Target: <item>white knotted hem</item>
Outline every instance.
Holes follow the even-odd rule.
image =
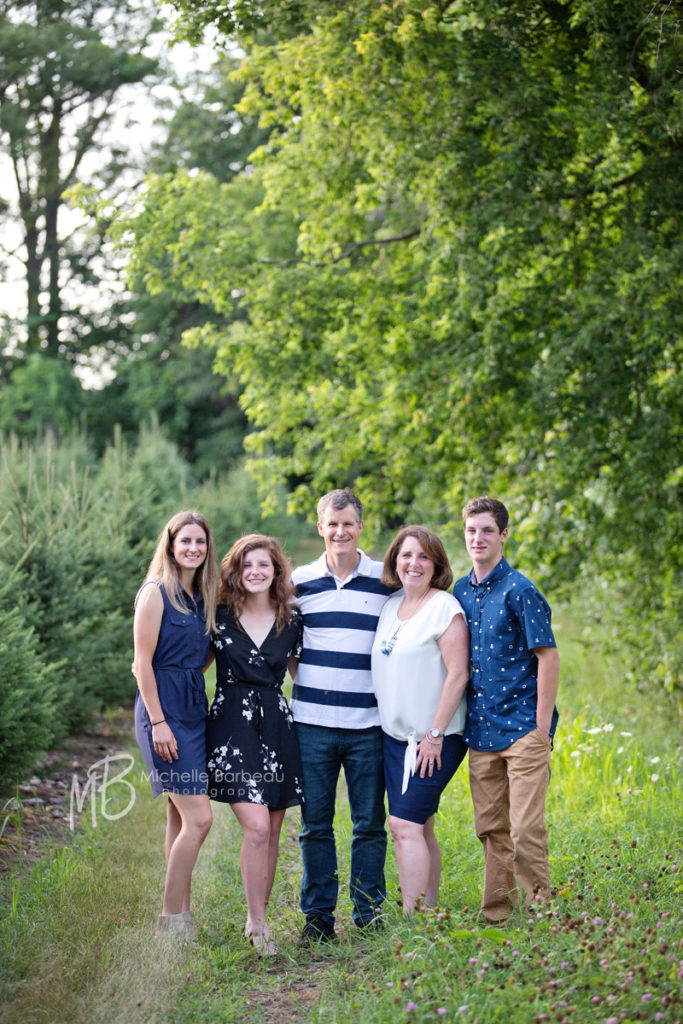
[[[417,757],[417,740],[416,735],[413,731],[408,738],[407,746],[404,757],[404,766],[402,786],[402,795],[406,793],[411,775],[415,772]]]

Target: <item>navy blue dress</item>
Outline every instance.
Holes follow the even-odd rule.
[[[205,632],[206,624],[202,597],[196,593],[194,599],[183,593],[187,614],[174,608],[161,585],[157,584],[161,592],[164,608],[157,644],[152,663],[163,715],[176,738],[178,759],[169,764],[154,752],[151,721],[138,690],[135,703],[135,722],[136,738],[143,754],[155,798],[163,791],[181,794],[207,794],[206,755],[206,720],[208,709],[203,670],[209,656],[209,637]]]

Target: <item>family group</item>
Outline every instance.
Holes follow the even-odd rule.
[[[136,733],[155,794],[168,793],[165,845],[166,881],[157,930],[193,938],[196,933],[190,903],[192,870],[212,823],[211,800],[230,804],[243,832],[240,865],[247,906],[245,936],[262,956],[277,953],[266,914],[275,874],[281,828],[287,807],[300,805],[302,944],[334,941],[338,883],[334,820],[339,774],[343,767],[352,827],[349,892],[358,929],[383,928],[386,796],[404,913],[437,904],[442,862],[434,825],[441,795],[467,753],[476,832],[483,846],[486,869],[481,911],[487,922],[505,923],[520,899],[529,903],[550,895],[546,803],[560,666],[548,604],[533,583],[509,566],[502,553],[508,534],[508,511],[498,499],[476,497],[463,508],[464,539],[473,569],[455,583],[442,541],[426,526],[412,525],[400,529],[380,563],[357,546],[364,526],[361,501],[349,490],[333,490],[319,499],[316,523],[325,548],[319,558],[292,571],[277,540],[257,533],[240,538],[222,560],[218,576],[212,532],[201,514],[181,511],[164,528],[135,606]],[[209,708],[203,673],[215,659],[216,694]],[[281,690],[288,671],[293,681],[290,706]]]

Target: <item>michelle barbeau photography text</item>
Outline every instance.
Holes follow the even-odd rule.
[[[77,817],[82,817],[88,800],[91,825],[96,828],[99,816],[109,822],[123,817],[133,808],[136,798],[136,790],[131,775],[135,766],[135,758],[126,752],[106,756],[89,766],[84,779],[77,774],[73,773],[70,793],[69,828],[75,830]],[[221,773],[220,781],[238,784],[237,796],[251,793],[260,782],[284,782],[284,774],[277,772],[252,773],[239,771]],[[208,779],[206,773],[194,772],[177,772],[170,766],[164,773],[164,783],[181,792],[185,786],[198,781],[206,786]],[[140,781],[148,782],[146,770],[140,769]]]

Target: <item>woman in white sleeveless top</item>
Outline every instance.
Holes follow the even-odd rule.
[[[402,587],[383,607],[372,650],[372,675],[384,737],[384,768],[390,815],[389,824],[394,840],[404,913],[411,913],[420,898],[428,908],[437,904],[442,859],[434,827],[440,797],[468,750],[462,738],[466,712],[465,692],[469,674],[469,635],[461,605],[447,590],[452,584],[453,577],[443,545],[433,532],[422,526],[406,526],[396,537],[385,554],[383,582]]]

